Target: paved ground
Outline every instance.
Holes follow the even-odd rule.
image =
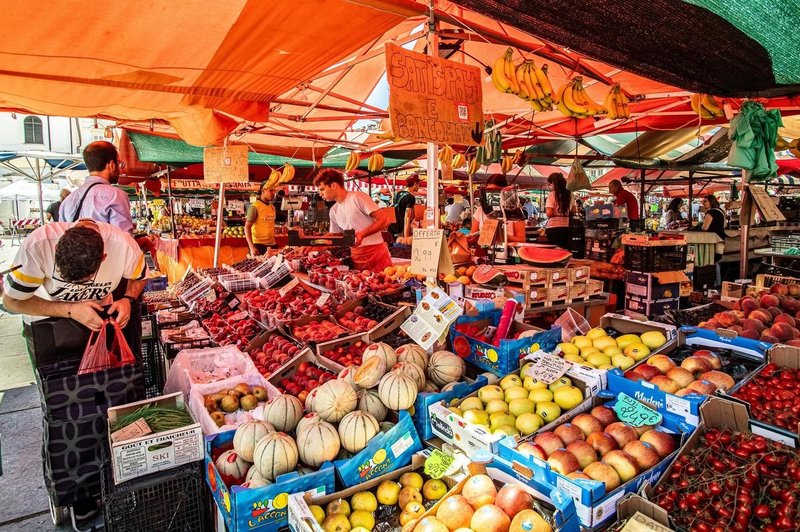
[[[3,503],[0,507],[0,532],[72,530],[71,528],[53,526],[48,507],[48,499],[43,480],[41,454],[41,411],[32,369],[21,332],[22,326],[20,317],[5,314],[0,317],[0,437],[2,468],[0,479],[0,491],[3,495]],[[11,262],[19,247],[11,246],[10,239],[2,239],[0,250],[0,270],[4,270]]]

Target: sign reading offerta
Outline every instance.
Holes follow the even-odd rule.
[[[406,50],[401,47],[387,43],[385,47],[390,98],[390,115],[394,136],[410,141],[433,142],[439,144],[477,145],[482,141],[483,128],[482,91],[481,70],[477,67],[463,64]]]

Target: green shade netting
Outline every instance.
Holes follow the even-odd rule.
[[[779,84],[800,84],[800,0],[784,0],[780,2],[764,0],[682,0],[686,3],[706,9],[725,19],[739,30],[760,44],[770,56],[775,79]]]

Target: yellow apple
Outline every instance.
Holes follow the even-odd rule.
[[[517,387],[513,387],[506,390],[504,399],[508,403],[516,399],[527,398],[529,393],[528,390],[521,386]]]
[[[502,399],[493,399],[487,403],[484,410],[490,415],[497,412],[508,412],[508,404]]]
[[[649,331],[641,334],[641,342],[645,345],[652,350],[657,349],[664,345],[667,341],[666,337],[659,331]]]
[[[526,377],[523,383],[523,387],[528,390],[531,391],[535,389],[547,389],[547,384],[532,377]]]
[[[468,422],[476,425],[480,425],[489,426],[489,417],[487,413],[482,410],[473,409],[464,411],[463,418]]]
[[[527,436],[537,431],[541,427],[542,421],[541,417],[534,413],[525,413],[517,418],[515,427],[523,436]]]
[[[453,406],[448,407],[448,411],[449,410],[457,415],[461,417],[463,417],[463,412],[460,408]]]
[[[611,364],[611,357],[602,353],[598,352],[599,353],[594,353],[588,356],[586,360],[590,363],[597,367],[602,365]]]
[[[589,347],[587,348],[582,348],[580,351],[580,356],[585,359],[590,355],[594,353],[598,353],[602,352],[598,349],[594,347]]]
[[[572,383],[571,379],[567,377],[563,376],[562,377],[550,384],[548,388],[551,392],[555,392],[555,390],[562,386],[571,385]]]
[[[504,399],[504,391],[501,387],[494,385],[485,385],[478,390],[478,397],[484,404],[488,404],[491,400],[496,399]]]
[[[504,377],[501,380],[499,384],[503,390],[507,390],[513,387],[522,387],[522,380],[517,374],[511,374]]]
[[[545,424],[549,423],[553,421],[558,418],[561,414],[561,410],[559,406],[553,402],[543,402],[536,405],[536,412],[542,419]]]
[[[597,339],[602,337],[607,336],[606,331],[601,328],[597,327],[590,330],[586,335],[588,339],[593,341]]]
[[[472,396],[466,398],[461,402],[459,406],[461,409],[463,411],[475,409],[482,410],[484,409],[484,405],[482,401],[477,397]]]
[[[557,389],[554,393],[554,397],[553,401],[563,410],[570,410],[582,402],[584,398],[581,390],[573,386],[564,386]]]
[[[568,361],[580,364],[584,363],[584,359],[579,355],[575,354],[576,355],[570,354],[569,355],[565,355],[563,358]]]
[[[616,345],[612,346],[608,346],[601,351],[606,355],[612,357],[615,355],[623,353],[622,352],[622,350]]]
[[[527,398],[522,399],[515,399],[509,403],[509,412],[517,417],[525,413],[534,413],[536,406],[535,402]]]
[[[639,342],[639,343],[630,344],[624,349],[624,353],[632,358],[637,361],[642,360],[650,354],[650,349],[643,343]]]
[[[589,339],[583,336],[577,336],[573,338],[571,343],[575,345],[579,349],[593,346],[592,345],[592,340]]]
[[[611,361],[614,366],[624,371],[628,369],[635,364],[635,360],[633,358],[622,353],[619,353],[612,356]]]
[[[612,364],[604,364],[600,366],[599,365],[597,369],[604,370],[614,369],[616,367]]]
[[[601,351],[608,347],[616,347],[617,345],[616,341],[612,338],[606,336],[597,339],[593,341],[593,346]]]
[[[628,334],[621,336],[616,339],[618,347],[623,350],[629,345],[640,342],[641,341],[638,335],[634,334]]]
[[[507,436],[519,435],[519,431],[514,426],[510,425],[502,425],[491,429],[493,435],[500,434]]]
[[[553,393],[545,388],[544,389],[540,388],[540,389],[531,390],[529,393],[528,398],[536,403],[550,401],[552,401],[553,397]]]
[[[557,346],[565,355],[572,354],[579,354],[579,347],[573,344],[569,343],[561,343]]]
[[[490,416],[489,424],[491,429],[494,429],[500,426],[505,425],[511,425],[513,426],[516,422],[516,416],[506,413],[497,413]]]

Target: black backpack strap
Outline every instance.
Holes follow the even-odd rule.
[[[93,183],[85,190],[83,195],[80,200],[72,220],[70,221],[74,222],[78,221],[81,213],[84,201],[90,190],[94,187],[104,183]]]

